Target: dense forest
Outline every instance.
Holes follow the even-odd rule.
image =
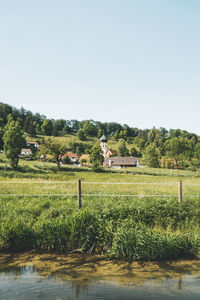
[[[193,133],[190,133],[185,130],[177,129],[172,129],[168,130],[164,128],[140,129],[131,127],[126,124],[122,125],[115,122],[102,122],[91,120],[77,121],[79,120],[49,119],[46,116],[26,110],[22,107],[18,109],[9,105],[4,103],[0,103],[0,149],[3,149],[3,140],[4,128],[8,121],[12,117],[14,121],[18,121],[24,132],[34,137],[38,135],[51,136],[63,136],[67,134],[77,135],[80,141],[86,141],[92,137],[101,137],[103,133],[114,140],[118,142],[118,155],[123,156],[131,155],[141,157],[146,164],[152,167],[176,168],[191,169],[198,169],[200,166],[200,137]],[[80,143],[71,144],[71,149],[79,154],[90,151],[90,147],[89,143]]]

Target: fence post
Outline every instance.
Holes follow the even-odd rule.
[[[182,181],[180,180],[178,184],[178,202],[181,203],[182,201]]]
[[[82,180],[78,179],[78,208],[80,209],[82,207],[81,192],[81,181]]]

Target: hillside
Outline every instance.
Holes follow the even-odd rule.
[[[133,156],[142,157],[148,167],[174,168],[196,170],[200,168],[200,137],[195,134],[179,129],[172,129],[168,130],[164,128],[140,129],[131,127],[126,124],[122,125],[114,122],[107,122],[103,123],[98,121],[91,120],[77,121],[79,120],[49,119],[38,113],[35,114],[22,108],[18,109],[9,105],[4,103],[0,103],[0,149],[3,149],[3,137],[8,120],[11,118],[19,123],[25,134],[26,140],[38,141],[41,143],[48,137],[54,137],[67,146],[70,151],[76,152],[79,156],[84,153],[90,153],[91,148],[95,143],[99,143],[99,139],[104,133],[108,138],[108,148],[111,150],[117,150],[119,156]]]

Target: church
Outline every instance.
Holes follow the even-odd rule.
[[[103,135],[100,139],[100,145],[103,152],[103,154],[104,158],[108,158],[110,155],[114,153],[114,152],[108,149],[107,141],[108,141],[107,137],[103,134]]]
[[[102,164],[106,167],[120,168],[135,167],[139,167],[140,165],[137,157],[110,157],[114,152],[108,149],[107,141],[109,140],[107,138],[104,134],[100,139],[100,145],[103,153],[104,159],[104,163]]]

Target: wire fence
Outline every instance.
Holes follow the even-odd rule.
[[[0,181],[0,191],[1,189],[1,185],[5,184],[10,186],[13,185],[24,185],[28,184],[45,185],[71,185],[77,186],[77,190],[74,192],[50,193],[52,192],[42,193],[43,192],[37,193],[21,193],[11,192],[5,192],[0,194],[0,197],[61,197],[65,196],[72,197],[78,197],[79,209],[82,205],[82,198],[85,197],[106,197],[104,198],[111,197],[124,197],[133,198],[137,197],[141,198],[146,197],[164,198],[171,197],[177,197],[178,202],[182,202],[183,197],[183,185],[181,179],[177,182],[97,182],[81,181],[80,179],[77,181],[49,181],[45,180],[37,181],[25,181],[27,180],[19,181]],[[148,189],[144,192],[139,191],[139,193],[117,193],[117,190],[115,193],[111,192],[109,193],[105,192],[105,186],[112,186],[110,185],[117,186],[137,186],[135,185],[142,186],[162,186],[177,187],[177,191],[173,193],[148,193]],[[85,190],[82,194],[82,187],[89,185],[96,186],[103,186],[104,192],[95,192],[95,190],[91,192],[85,193]],[[200,186],[200,184],[196,183],[192,184],[184,183],[184,186]],[[190,194],[185,194],[184,196],[191,197],[195,196]],[[200,193],[197,195],[200,196]]]

